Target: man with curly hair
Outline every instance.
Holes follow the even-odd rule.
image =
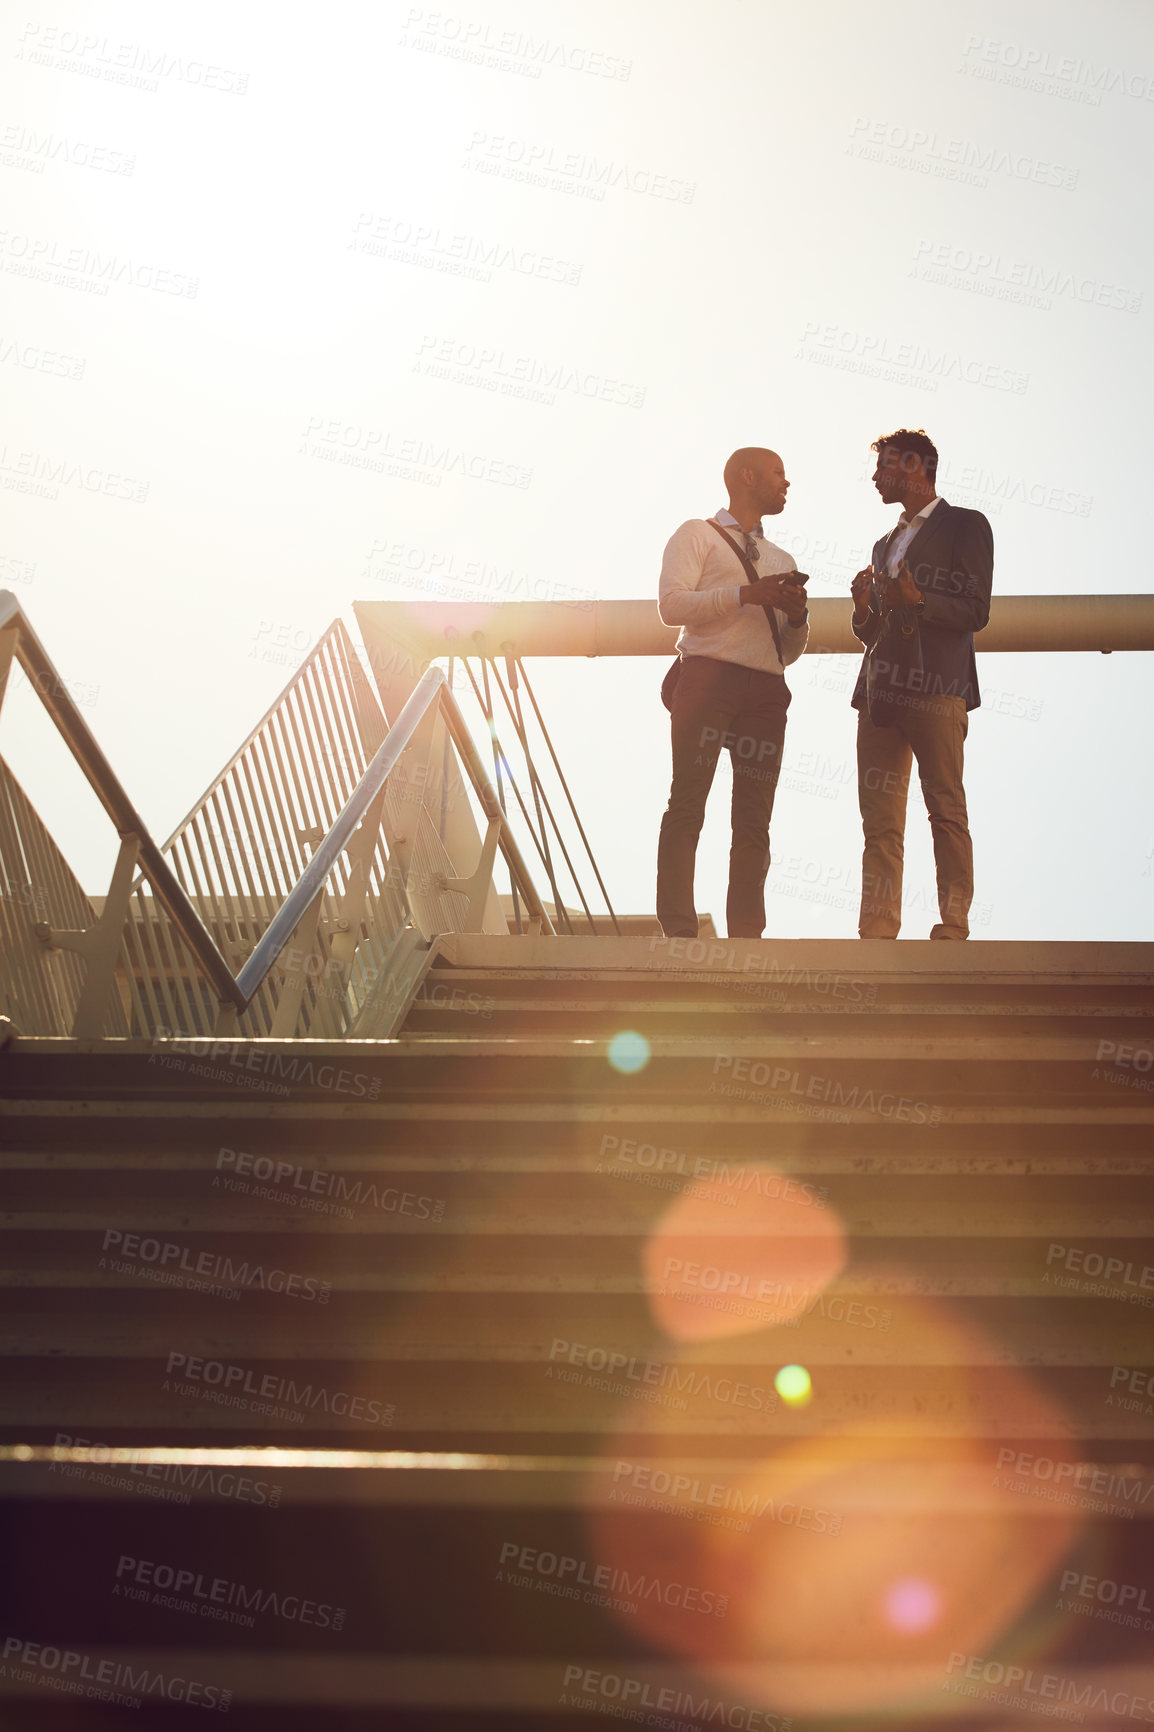
[[[929,937],[961,941],[969,936],[968,915],[973,897],[973,859],[963,782],[963,751],[969,712],[980,704],[974,638],[989,619],[993,560],[993,530],[983,513],[953,506],[935,493],[938,452],[924,431],[903,428],[872,443],[878,459],[872,481],[883,503],[902,507],[897,525],[874,545],[871,565],[853,578],[853,630],[866,648],[851,702],[858,713],[858,790],[864,837],[860,937],[894,938],[900,929],[906,805],[911,770],[915,761],[932,831],[940,917]]]

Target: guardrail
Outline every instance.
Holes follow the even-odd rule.
[[[423,676],[362,775],[346,805],[242,969],[237,984],[246,1004],[251,1002],[294,933],[315,907],[333,868],[367,814],[380,803],[387,780],[427,714],[439,701],[448,727],[490,822],[477,873],[469,880],[445,879],[441,888],[470,896],[469,922],[456,930],[473,930],[490,882],[496,846],[500,847],[537,930],[552,933],[553,927],[532,883],[516,843],[481,766],[442,669],[430,668]]]
[[[230,1032],[331,1036],[393,1033],[421,972],[420,956],[437,932],[478,930],[491,897],[493,865],[499,848],[534,932],[554,931],[441,669],[426,671],[391,728],[372,699],[343,626],[336,622],[251,736],[163,848],[150,836],[13,595],[0,591],[0,704],[13,658],[19,663],[118,832],[122,844],[99,916],[8,766],[0,759],[0,869],[9,892],[0,904],[0,1007],[21,1033],[87,1037]],[[441,793],[454,754],[487,822],[479,859],[465,878],[445,845],[444,801],[438,826],[427,769],[442,745]]]
[[[98,920],[51,838],[35,816],[30,803],[5,765],[4,879],[10,884],[26,862],[45,871],[26,878],[32,886],[42,876],[70,882],[72,915],[87,911],[93,922],[81,929],[52,928],[44,921],[34,923],[35,937],[52,948],[72,950],[88,967],[72,971],[72,990],[61,998],[61,971],[57,971],[54,1014],[63,1017],[73,995],[72,1024],[75,1032],[102,1032],[110,979],[109,965],[119,949],[133,873],[140,867],[160,908],[219,1002],[240,1008],[242,1000],[232,971],[119,781],[27,619],[16,596],[0,590],[0,704],[13,660],[21,667],[122,840],[106,903]],[[22,933],[14,935],[25,972],[29,955]]]

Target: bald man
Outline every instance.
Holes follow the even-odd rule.
[[[657,875],[657,915],[665,936],[698,936],[694,897],[695,856],[706,804],[721,749],[728,750],[733,768],[732,837],[727,905],[727,933],[735,937],[760,938],[765,926],[764,885],[770,860],[769,825],[781,761],[789,694],[783,670],[803,653],[809,635],[805,583],[791,556],[764,538],[762,517],[783,512],[789,485],[779,455],[766,449],[746,447],[734,452],[723,469],[729,504],[711,519],[691,519],[681,525],[666,545],[659,585],[659,615],[664,624],[678,626],[678,664],[662,691],[670,706],[673,768],[671,792],[661,825]]]

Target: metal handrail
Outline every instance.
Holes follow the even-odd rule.
[[[231,969],[116,776],[23,612],[19,599],[10,591],[0,591],[0,631],[14,625],[17,633],[14,652],[58,730],[121,838],[135,836],[138,840],[138,858],[156,896],[221,1000],[242,1009],[246,1005]]]
[[[163,853],[237,974],[348,800],[389,726],[339,617],[325,631],[261,719],[163,845]],[[316,912],[322,926],[300,934],[310,945],[322,937],[326,914],[335,914],[336,955],[325,974],[347,970],[347,1004],[356,1004],[413,911],[389,852],[388,837],[401,796],[388,791],[380,823],[362,830],[335,864]],[[244,1012],[244,1031],[253,1036],[286,1029],[291,1000],[304,1024],[325,1023],[335,995],[331,983],[310,978],[298,994],[296,972],[274,970]],[[365,896],[350,954],[352,906],[344,906],[354,878],[364,881]],[[144,926],[148,912],[134,885],[136,924]]]
[[[169,851],[187,829],[210,796],[224,784],[230,774],[242,760],[276,714],[284,696],[283,692],[277,696],[264,714],[218,772],[198,803],[182,818],[163,845],[165,851]],[[327,637],[341,626],[339,615],[321,636],[303,665],[307,665],[324,645]]]
[[[393,769],[428,710],[439,699],[447,729],[459,753],[487,817],[501,823],[500,846],[532,917],[541,920],[543,932],[553,930],[484,770],[442,669],[433,666],[422,675],[337,819],[242,968],[236,982],[246,1005],[250,1003],[326,880],[340,854]]]
[[[333,823],[236,977],[201,917],[112,770],[24,614],[18,599],[9,591],[0,591],[0,632],[15,626],[14,652],[121,838],[136,839],[137,858],[157,898],[222,1002],[242,1012],[248,1008],[314,901],[429,710],[439,702],[445,726],[488,821],[499,825],[498,841],[515,885],[543,933],[554,932],[442,669],[432,666],[422,676]]]
[[[407,745],[446,676],[439,668],[431,668],[423,675],[333,825],[302,872],[295,885],[240,971],[236,981],[247,1006],[252,1000],[309,907],[324,884],[345,846]]]

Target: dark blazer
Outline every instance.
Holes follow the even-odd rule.
[[[993,562],[992,526],[981,512],[953,506],[942,498],[913,538],[904,559],[926,599],[924,611],[917,615],[927,696],[963,696],[968,710],[980,706],[973,633],[981,630],[989,620]],[[870,597],[870,617],[863,626],[852,628],[868,650],[881,628],[880,599],[873,584]],[[865,656],[851,701],[858,710],[865,705]],[[872,565],[880,570],[888,534],[874,544]]]

